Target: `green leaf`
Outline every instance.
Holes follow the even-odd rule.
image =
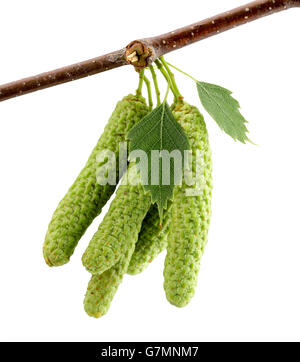
[[[239,110],[240,106],[238,101],[231,96],[232,92],[224,88],[217,85],[197,81],[197,88],[200,99],[203,106],[210,115],[217,123],[219,127],[235,140],[238,140],[243,143],[249,140],[246,134],[248,131],[245,125],[247,122],[241,114]]]
[[[178,169],[183,170],[184,151],[190,149],[189,142],[187,137],[184,131],[175,119],[167,103],[165,101],[142,119],[137,125],[132,128],[128,134],[130,141],[130,152],[143,150],[147,156],[147,162],[139,162],[138,166],[142,177],[143,185],[146,191],[150,191],[153,203],[157,203],[160,215],[162,218],[163,209],[167,207],[167,201],[173,197],[174,184],[180,184],[182,180],[182,172],[178,173]],[[167,164],[163,162],[162,157],[157,157],[157,163],[154,164],[155,158],[152,151],[156,151],[156,155],[162,156],[161,150],[165,155],[167,150],[170,153],[175,150],[174,154],[179,155],[180,169],[172,157],[169,164],[169,168],[164,166]],[[165,175],[170,175],[169,182],[166,182]],[[134,159],[131,153],[130,160]]]

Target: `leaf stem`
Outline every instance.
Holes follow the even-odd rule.
[[[165,78],[168,84],[168,85],[172,92],[176,100],[178,97],[178,96],[174,88],[171,80],[169,75],[163,66],[161,62],[160,62],[159,59],[155,60],[155,63],[162,74]]]
[[[157,103],[158,107],[161,103],[160,98],[160,93],[158,85],[157,78],[154,68],[151,64],[149,68],[149,69],[151,73],[152,77],[155,90],[156,94]]]
[[[138,87],[136,91],[137,96],[138,95],[141,95],[142,93],[142,89],[144,77],[144,69],[142,69],[139,73],[139,80]]]
[[[148,100],[150,111],[152,110],[153,106],[153,101],[152,97],[151,84],[149,79],[148,79],[144,74],[143,79],[146,85],[148,96]]]
[[[163,103],[166,103],[167,97],[169,93],[170,87],[171,87],[170,83],[168,83],[167,90],[164,98]]]
[[[177,95],[177,100],[182,100],[183,98],[179,90],[175,80],[174,74],[170,69],[168,65],[168,64],[163,57],[160,57],[160,60],[165,68],[170,78],[175,91]]]
[[[170,66],[180,72],[193,80],[193,81],[198,82],[198,80],[194,78],[194,77],[187,73],[183,71],[179,68],[173,65],[168,62],[165,63],[169,66]]]

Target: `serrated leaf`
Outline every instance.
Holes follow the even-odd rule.
[[[203,106],[210,115],[217,123],[219,127],[235,140],[238,140],[243,143],[249,140],[246,134],[248,131],[245,125],[247,122],[240,112],[239,110],[240,106],[238,101],[231,96],[232,92],[220,86],[198,81],[197,86],[199,97]]]
[[[143,150],[147,156],[147,163],[139,163],[139,167],[141,174],[147,176],[142,178],[145,190],[150,191],[153,203],[157,203],[160,215],[162,218],[163,209],[167,207],[167,201],[173,197],[173,193],[174,185],[181,182],[182,174],[181,172],[178,180],[178,172],[175,172],[173,159],[170,163],[170,170],[163,169],[162,157],[158,158],[157,168],[154,169],[154,164],[150,162],[153,155],[153,151],[163,152],[167,151],[170,153],[175,150],[181,155],[181,171],[183,167],[184,151],[190,149],[189,142],[187,137],[184,131],[175,119],[167,103],[163,103],[142,119],[137,125],[132,128],[128,134],[128,138],[130,141],[130,152]],[[163,177],[167,171],[170,175],[170,180],[169,184],[165,184],[165,178],[163,181]],[[156,185],[153,181],[153,175],[156,176]]]

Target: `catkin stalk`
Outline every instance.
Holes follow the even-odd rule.
[[[128,95],[118,102],[96,146],[93,150],[85,166],[65,196],[61,201],[53,215],[52,219],[49,225],[43,248],[43,252],[46,263],[50,266],[57,266],[62,265],[68,262],[79,240],[96,216],[100,214],[102,208],[110,198],[115,189],[115,185],[108,185],[103,186],[97,183],[96,175],[98,169],[104,162],[97,162],[96,158],[100,151],[108,149],[115,153],[118,166],[118,151],[119,143],[125,141],[125,137],[128,131],[147,114],[149,110],[143,97],[134,95]]]
[[[182,187],[176,186],[174,192],[174,198],[172,207],[171,226],[168,238],[167,255],[165,260],[164,275],[164,287],[167,299],[172,304],[178,307],[183,307],[188,304],[194,294],[197,283],[197,277],[200,265],[200,260],[207,242],[207,238],[211,213],[212,170],[211,159],[211,153],[209,145],[208,136],[203,117],[196,108],[186,103],[177,104],[173,112],[176,119],[183,128],[188,136],[193,155],[192,168],[193,177],[196,178],[196,182],[193,186],[189,186],[184,182]],[[186,196],[187,189],[195,190],[199,188],[199,196]],[[203,174],[197,176],[196,171],[197,165]],[[196,151],[199,150],[201,157],[196,161]]]

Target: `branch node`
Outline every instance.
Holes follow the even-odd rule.
[[[128,44],[126,48],[125,57],[127,63],[132,65],[137,69],[135,70],[139,71],[144,68],[149,66],[153,62],[153,58],[154,52],[153,48],[146,44],[146,42],[141,40],[135,40]]]

